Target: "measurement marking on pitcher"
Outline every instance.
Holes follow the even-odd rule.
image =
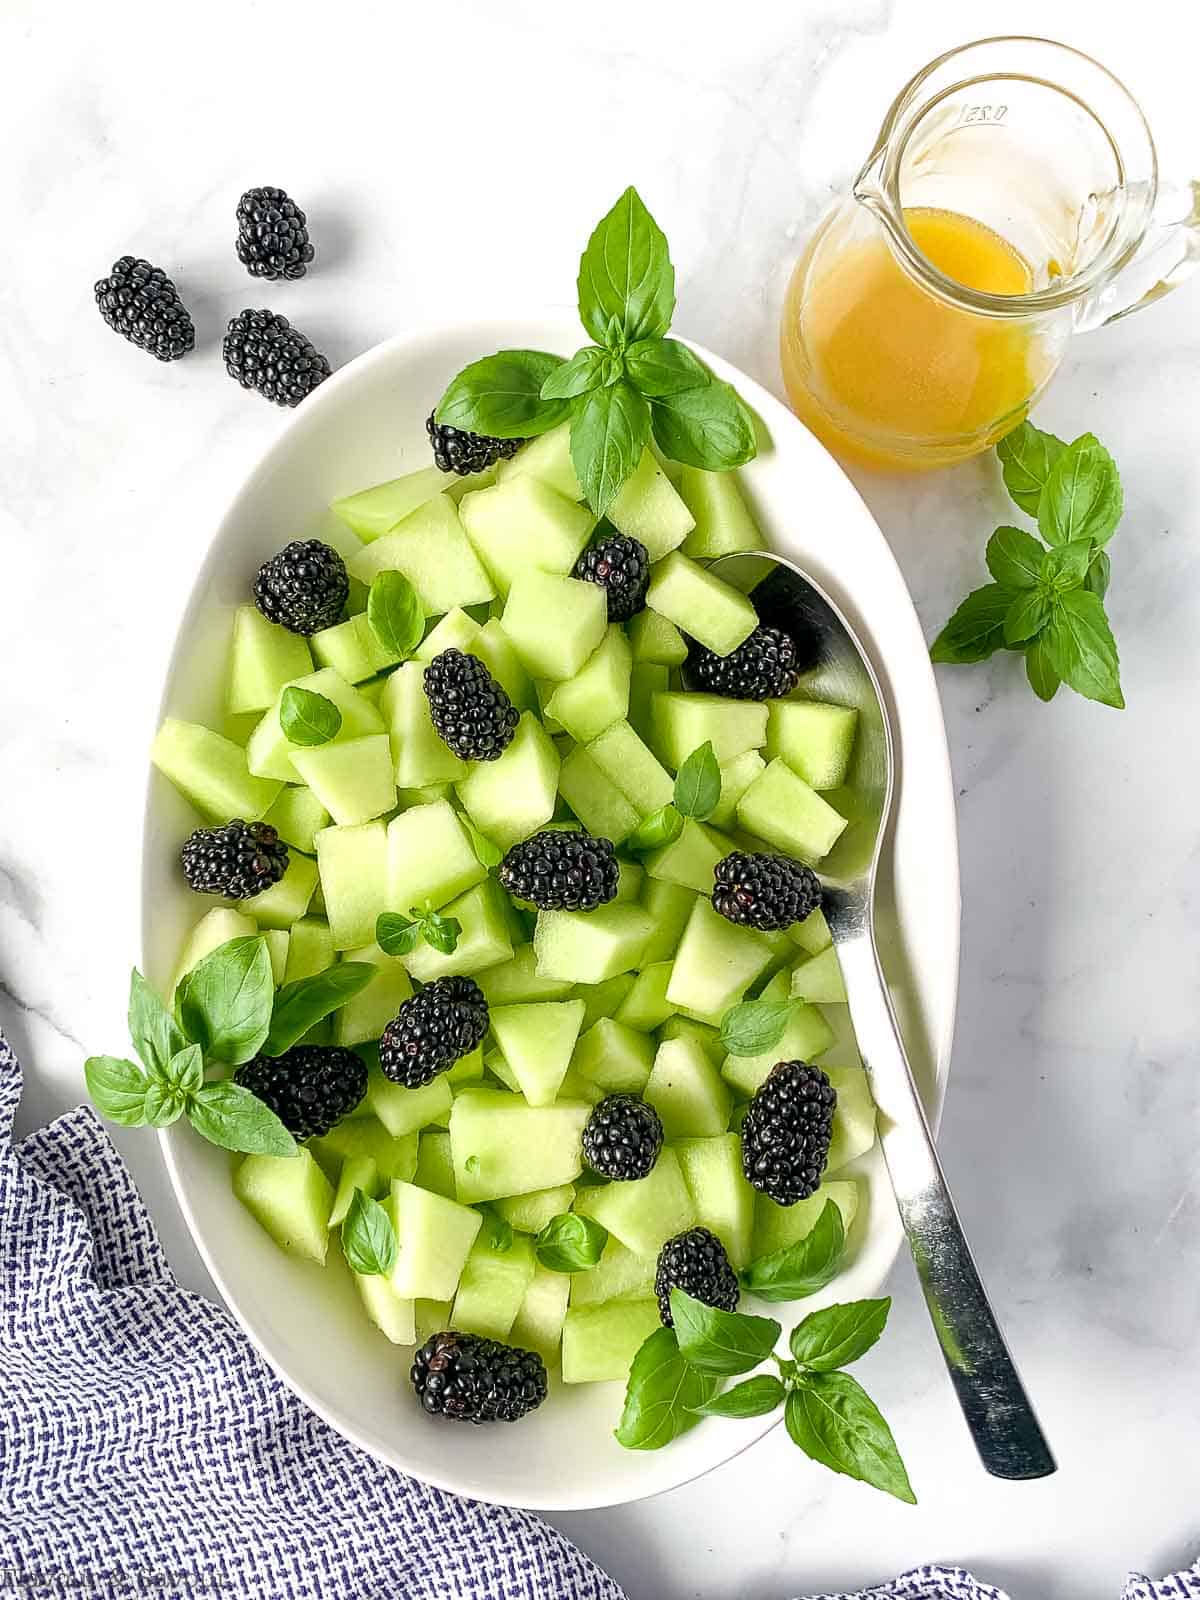
[[[1004,121],[1009,107],[1005,104],[996,105],[988,104],[963,106],[960,110],[959,125],[972,124],[994,124]]]

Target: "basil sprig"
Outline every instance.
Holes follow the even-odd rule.
[[[422,942],[446,956],[455,952],[462,931],[462,925],[456,918],[443,916],[428,907],[424,909],[411,908],[408,918],[395,913],[380,913],[376,925],[376,941],[386,954],[397,957],[410,953]]]
[[[711,741],[707,741],[689,755],[680,768],[674,783],[673,800],[644,818],[624,842],[624,848],[633,852],[649,851],[673,842],[681,834],[685,819],[702,820],[710,815],[719,802],[721,789],[720,770]]]
[[[383,1204],[359,1189],[355,1189],[341,1228],[341,1241],[344,1255],[351,1269],[362,1276],[388,1275],[395,1265],[398,1249],[398,1242],[391,1218]]]
[[[686,346],[667,337],[675,307],[675,277],[666,238],[634,188],[629,187],[593,231],[581,258],[577,285],[580,320],[593,341],[568,360],[530,350],[506,350],[466,366],[449,385],[435,412],[440,423],[500,438],[532,438],[570,418],[571,457],[588,505],[600,517],[637,466],[651,437],[664,456],[706,470],[725,470],[745,463],[756,455],[755,420],[733,387],[715,379]]]
[[[608,1230],[592,1219],[576,1213],[561,1213],[552,1218],[535,1237],[535,1248],[539,1264],[549,1270],[562,1273],[574,1273],[589,1270],[598,1263],[608,1240]]]
[[[342,726],[342,713],[336,705],[326,697],[291,684],[283,690],[280,703],[279,719],[282,732],[291,743],[303,746],[320,746],[336,738]]]

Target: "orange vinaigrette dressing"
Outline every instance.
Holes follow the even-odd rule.
[[[1037,333],[1027,325],[959,310],[930,293],[902,269],[882,236],[855,242],[834,256],[821,276],[810,282],[811,264],[802,262],[793,276],[783,320],[782,359],[785,382],[793,409],[832,450],[871,464],[904,467],[933,464],[928,457],[916,462],[894,441],[897,434],[918,442],[958,434],[970,448],[948,447],[944,461],[975,453],[1011,428],[1048,371]],[[1027,262],[997,233],[966,215],[933,208],[911,208],[904,213],[907,230],[920,252],[945,275],[969,288],[1001,295],[1026,293],[1033,285]]]

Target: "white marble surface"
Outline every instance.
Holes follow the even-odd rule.
[[[4,665],[0,691],[0,1019],[32,1069],[21,1120],[30,1127],[78,1100],[83,1052],[121,1046],[123,992],[136,944],[137,861],[145,751],[175,620],[220,507],[285,418],[229,383],[215,350],[224,318],[247,303],[284,309],[339,363],[416,320],[564,299],[586,230],[626,182],[635,181],[668,230],[681,278],[677,325],[778,388],[774,343],[780,289],[800,235],[854,167],[892,93],[911,70],[953,42],[1002,30],[1052,33],[1092,50],[1124,75],[1151,113],[1166,165],[1197,167],[1193,29],[1176,0],[1011,3],[708,3],[503,4],[283,6],[216,0],[191,15],[141,3],[8,0],[0,12],[0,205],[7,245],[0,281],[0,519]],[[1063,435],[1094,428],[1119,458],[1128,499],[1111,598],[1130,709],[1122,716],[1067,697],[1036,706],[1010,661],[941,673],[960,801],[964,902],[961,1020],[942,1149],[969,1230],[1062,1463],[1056,1479],[1012,1487],[987,1480],[971,1455],[907,1266],[895,1272],[893,1327],[863,1373],[896,1427],[922,1502],[915,1511],[814,1472],[779,1433],[706,1481],[639,1507],[558,1519],[641,1600],[763,1600],[877,1579],[919,1559],[961,1560],[1026,1600],[1104,1600],[1129,1567],[1163,1568],[1200,1550],[1196,1423],[1200,1400],[1200,1202],[1197,1195],[1197,632],[1200,627],[1200,281],[1152,312],[1076,344],[1040,416]],[[981,572],[984,537],[1005,511],[993,464],[984,461],[919,481],[859,480],[900,559],[929,633]],[[200,329],[196,356],[163,368],[112,338],[91,306],[90,282],[124,251],[146,254],[175,273]],[[319,261],[304,283],[261,290],[232,255],[232,208],[243,187],[282,182],[309,210]],[[183,1277],[204,1284],[148,1135],[122,1139]]]

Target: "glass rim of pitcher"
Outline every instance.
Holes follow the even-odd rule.
[[[1138,251],[1157,197],[1158,175],[1157,152],[1145,114],[1127,86],[1097,59],[1073,46],[1039,35],[997,35],[971,40],[945,51],[908,79],[889,107],[873,149],[852,184],[854,197],[874,210],[906,267],[918,281],[952,306],[995,317],[1026,317],[1071,305],[1120,271]],[[947,96],[973,84],[1004,76],[1043,85],[1067,96],[1096,118],[1111,141],[1120,181],[1124,184],[1125,170],[1120,151],[1099,114],[1064,86],[1028,73],[981,74],[950,85],[926,102],[903,130],[902,137],[893,145],[895,136],[922,83],[954,58],[985,45],[1043,45],[1083,62],[1100,73],[1127,102],[1145,135],[1150,173],[1144,194],[1135,205],[1142,219],[1131,228],[1127,209],[1117,212],[1101,245],[1081,271],[1037,290],[1016,294],[1001,294],[971,288],[938,269],[919,248],[906,227],[898,183],[905,151],[924,114]]]

